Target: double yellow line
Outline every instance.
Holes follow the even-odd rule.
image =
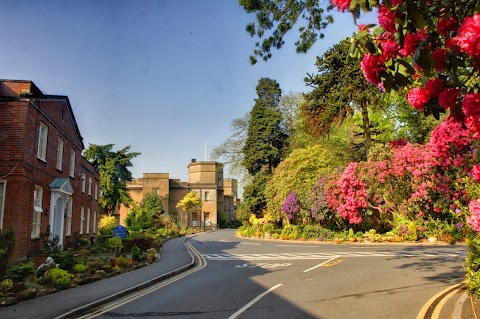
[[[206,267],[207,263],[206,259],[187,241],[185,244],[191,256],[195,258],[198,262],[194,267],[186,271],[146,288],[136,292],[124,297],[117,301],[108,303],[102,306],[99,306],[99,309],[77,318],[87,319],[88,318],[94,318],[135,300],[171,284],[196,272]]]

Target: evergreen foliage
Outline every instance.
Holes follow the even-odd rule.
[[[250,114],[250,121],[248,129],[247,136],[243,149],[244,159],[243,163],[250,175],[255,175],[262,170],[271,173],[275,167],[279,164],[282,159],[288,136],[282,127],[282,117],[278,107],[281,96],[281,90],[279,84],[274,80],[267,78],[260,79],[256,89],[258,97],[255,101],[255,103]]]
[[[128,207],[131,203],[131,198],[126,188],[126,183],[133,179],[132,175],[129,169],[132,165],[131,160],[141,154],[137,152],[130,152],[130,145],[118,151],[112,151],[114,144],[98,145],[94,144],[90,144],[84,155],[94,166],[95,170],[100,173],[100,187],[102,194],[99,201],[100,207],[104,214],[113,214],[116,208],[121,204]]]

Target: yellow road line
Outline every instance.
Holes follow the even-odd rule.
[[[431,305],[441,296],[451,290],[454,289],[458,288],[461,285],[463,285],[463,283],[459,283],[459,284],[454,285],[447,288],[437,294],[428,300],[417,315],[417,319],[424,319]]]
[[[448,300],[459,291],[461,290],[461,286],[460,288],[457,288],[444,297],[442,299],[437,305],[431,317],[431,319],[437,319],[440,317],[440,313],[442,309]]]
[[[107,304],[105,307],[99,306],[103,308],[95,312],[87,314],[77,318],[86,319],[95,318],[101,315],[119,307],[151,293],[192,274],[206,267],[207,263],[206,259],[187,241],[186,245],[189,250],[197,257],[198,261],[198,265],[191,269],[182,273],[146,288],[120,299],[119,301]]]

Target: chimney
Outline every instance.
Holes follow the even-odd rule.
[[[194,158],[192,158],[191,162],[194,163],[196,162],[196,159]]]

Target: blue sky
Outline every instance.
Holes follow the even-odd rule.
[[[255,17],[245,13],[238,1],[216,0],[144,0],[140,1],[106,0],[59,1],[47,0],[2,0],[0,7],[0,38],[3,44],[0,53],[1,78],[33,80],[44,93],[69,96],[85,145],[114,143],[118,149],[131,144],[131,150],[143,153],[133,163],[132,174],[138,178],[145,172],[157,172],[170,173],[171,178],[187,179],[187,166],[191,159],[205,160],[205,141],[208,161],[212,147],[219,144],[230,135],[230,123],[232,119],[243,116],[254,105],[255,87],[260,77],[269,77],[278,81],[284,93],[308,91],[302,82],[307,72],[314,72],[315,57],[356,30],[351,15],[335,13],[336,22],[326,30],[324,40],[318,41],[308,54],[296,54],[293,46],[295,35],[288,36],[283,50],[275,51],[272,60],[251,66],[248,59],[255,42],[245,31],[245,25]]]

